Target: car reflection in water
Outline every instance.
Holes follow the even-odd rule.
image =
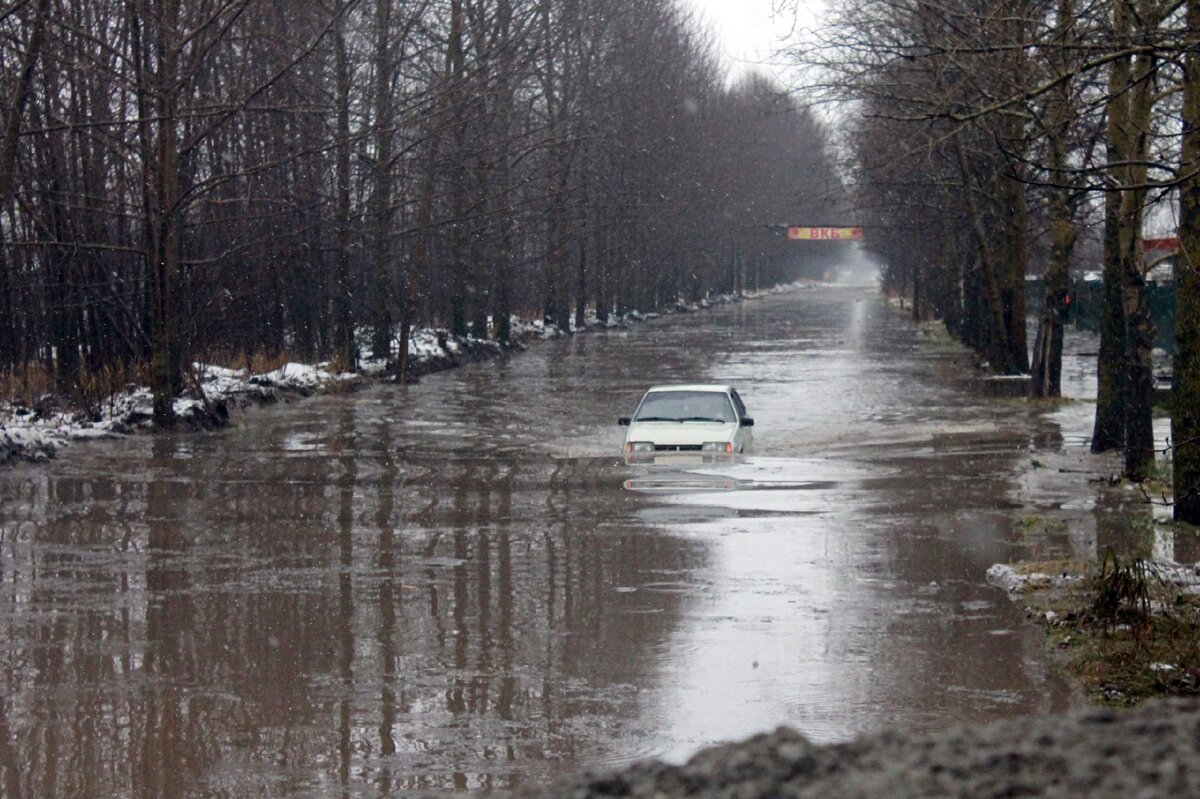
[[[732,463],[741,457],[722,453],[668,452],[627,454],[625,458],[626,463],[638,469],[638,473],[623,482],[625,490],[649,493],[676,493],[732,491],[738,489],[742,481],[727,475],[687,471],[688,467],[708,466]]]

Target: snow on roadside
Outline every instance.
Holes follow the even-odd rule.
[[[57,451],[76,441],[133,434],[152,428],[153,398],[148,387],[132,385],[105,400],[91,412],[63,408],[49,396],[30,407],[19,402],[0,401],[0,465],[13,460],[40,461],[54,457]],[[306,395],[337,385],[351,384],[365,376],[379,377],[388,373],[388,362],[371,358],[367,347],[360,354],[360,373],[334,373],[327,364],[288,363],[273,371],[260,374],[208,364],[193,363],[194,384],[174,401],[174,412],[184,425],[201,430],[223,426],[231,409],[275,401],[285,396]],[[416,375],[453,367],[465,360],[497,355],[504,350],[496,341],[475,338],[457,339],[438,329],[415,330],[409,340],[409,360],[411,372]],[[515,317],[511,319],[512,338],[518,345],[536,340],[552,339],[564,335],[554,324]],[[589,310],[582,329],[627,327],[631,323],[658,318],[660,314],[634,311],[599,322],[594,309]],[[679,301],[670,312],[687,313],[768,293],[764,291],[735,295],[719,295],[689,305]],[[770,293],[788,292],[807,287],[800,283],[769,289]],[[582,332],[572,321],[570,333]],[[393,354],[399,341],[393,340]]]
[[[291,362],[276,370],[249,378],[253,384],[283,388],[316,389],[333,383],[353,380],[357,377],[352,373],[332,373],[320,365],[316,366]]]
[[[0,464],[15,459],[38,461],[53,457],[56,452],[75,441],[132,434],[152,427],[153,396],[146,386],[131,386],[104,401],[90,412],[53,408],[48,401],[44,407],[30,407],[20,403],[0,402]],[[174,401],[173,410],[184,425],[198,429],[222,426],[231,408],[274,401],[289,395],[307,395],[335,384],[359,380],[359,376],[349,373],[334,373],[324,364],[316,365],[289,363],[271,372],[259,374],[197,362],[193,367],[196,383]]]
[[[1055,575],[1038,572],[1024,573],[1007,564],[992,564],[986,573],[988,583],[1005,590],[1009,595],[1014,597],[1029,590],[1066,587],[1082,578],[1077,575],[1064,573]],[[1164,561],[1151,561],[1146,563],[1147,570],[1152,576],[1166,584],[1172,585],[1182,592],[1192,594],[1200,593],[1200,564],[1188,565]]]
[[[1003,589],[1011,595],[1016,595],[1028,589],[1051,587],[1062,587],[1077,579],[1067,575],[1052,575],[1040,572],[1031,572],[1027,573],[1019,572],[1010,565],[997,563],[992,565],[986,572],[986,576],[988,583]]]
[[[146,386],[131,386],[107,399],[90,411],[60,409],[47,402],[32,408],[20,403],[0,402],[0,463],[15,459],[42,461],[74,441],[126,435],[152,427],[153,396]],[[185,425],[196,428],[216,427],[223,424],[230,407],[277,400],[282,393],[307,394],[330,383],[356,377],[352,375],[334,375],[318,366],[291,363],[266,374],[252,375],[245,371],[198,363],[194,365],[195,385],[174,401],[173,411]]]

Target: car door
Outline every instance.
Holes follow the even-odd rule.
[[[738,418],[738,428],[735,434],[734,447],[734,452],[749,452],[753,442],[753,428],[742,424],[743,420],[749,418],[746,406],[736,390],[731,390],[730,397],[733,402]]]

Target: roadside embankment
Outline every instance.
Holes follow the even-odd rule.
[[[362,354],[357,372],[339,372],[328,364],[287,363],[271,371],[259,373],[194,362],[183,393],[173,403],[178,425],[184,429],[205,430],[227,426],[231,414],[242,408],[298,398],[320,392],[352,390],[370,380],[396,380],[390,363],[372,359]],[[153,397],[147,385],[129,385],[85,409],[63,396],[45,395],[32,402],[0,400],[0,463],[42,461],[54,457],[60,450],[76,442],[153,431]],[[512,343],[504,346],[494,340],[454,337],[440,329],[415,330],[409,342],[408,380],[457,367],[465,363],[493,359],[541,340],[598,330],[623,329],[670,314],[696,312],[718,305],[753,299],[759,292],[740,295],[721,295],[692,304],[678,303],[665,311],[645,313],[635,311],[600,322],[593,313],[583,326],[565,332],[543,322],[512,318]],[[774,292],[795,290],[801,283],[770,289]]]
[[[1026,617],[1046,631],[1048,646],[1068,674],[1077,682],[1091,701],[1112,705],[1131,705],[1154,697],[1200,695],[1200,567],[1138,558],[1122,559],[1109,551],[1099,562],[1046,564],[996,565],[989,570],[988,581],[1005,589],[1012,600],[1023,607]]]
[[[59,450],[73,443],[92,439],[128,435],[152,429],[153,397],[148,387],[132,385],[88,409],[74,407],[61,397],[47,396],[34,403],[8,402],[0,405],[0,463],[19,461],[39,461],[54,457]],[[227,424],[231,412],[250,405],[266,404],[293,397],[305,396],[334,385],[348,385],[361,379],[358,375],[332,373],[319,366],[290,363],[270,372],[252,375],[249,371],[196,363],[193,367],[187,390],[174,401],[173,409],[180,426],[186,429],[215,429]]]

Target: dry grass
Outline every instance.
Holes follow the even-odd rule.
[[[77,382],[70,392],[73,400],[91,415],[96,415],[102,410],[105,403],[111,401],[114,396],[127,390],[134,385],[146,384],[147,380],[144,367],[118,363],[95,370],[84,370],[79,373]]]
[[[248,370],[250,374],[260,374],[277,370],[288,363],[300,360],[292,353],[285,350],[272,356],[262,352],[240,353],[225,357],[215,357],[207,360],[213,363],[233,369],[243,369]]]
[[[23,366],[0,372],[0,401],[27,406],[33,406],[43,397],[55,391],[55,381],[53,373],[45,365],[38,363]]]
[[[329,363],[329,370],[335,374],[350,372],[355,371],[355,364],[344,360],[339,352]]]
[[[30,364],[0,373],[0,401],[37,408],[64,408],[81,411],[89,415],[95,415],[103,409],[104,404],[133,384],[145,383],[144,370],[139,367],[118,364],[94,370],[83,368],[70,384],[64,385],[57,381],[52,370],[42,363]]]
[[[1135,558],[1122,562],[1109,553],[1090,575],[1066,589],[1035,590],[1023,595],[1037,621],[1044,625],[1055,648],[1064,656],[1066,668],[1095,702],[1128,706],[1154,696],[1200,696],[1200,598],[1160,578],[1149,562]]]
[[[95,370],[83,369],[70,385],[59,384],[51,367],[39,362],[32,362],[0,373],[0,401],[35,408],[70,408],[94,416],[116,395],[135,385],[149,385],[145,366],[119,364]],[[300,360],[291,352],[285,351],[273,355],[257,352],[220,355],[211,355],[206,361],[235,369],[248,369],[251,374],[260,374],[277,370],[287,363]]]

